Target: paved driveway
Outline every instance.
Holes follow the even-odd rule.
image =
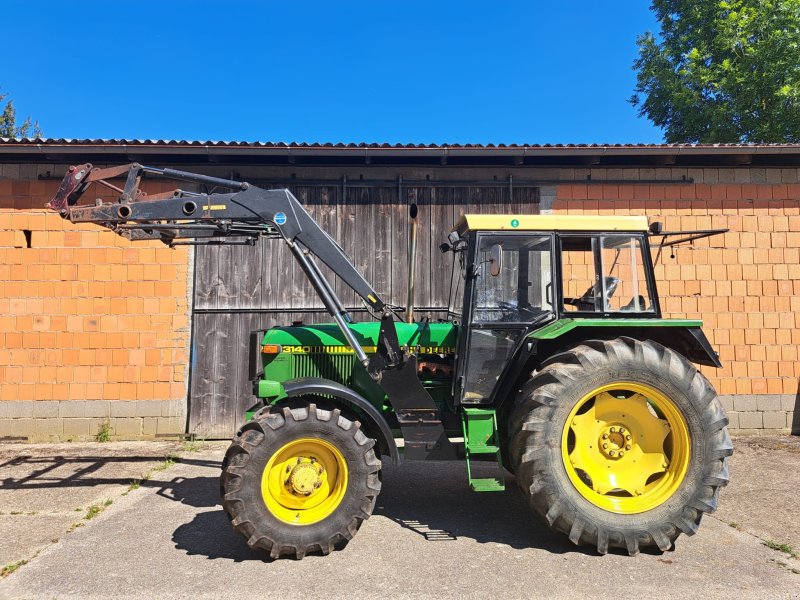
[[[374,515],[345,550],[327,556],[269,562],[247,548],[243,539],[233,532],[217,501],[221,445],[209,446],[198,452],[185,452],[177,464],[160,463],[150,456],[138,466],[155,470],[139,488],[128,491],[127,474],[104,483],[116,487],[92,498],[104,510],[90,521],[70,507],[83,527],[53,535],[37,556],[0,581],[0,598],[124,598],[316,597],[335,598],[405,597],[690,598],[800,598],[800,560],[766,547],[754,533],[778,543],[789,543],[798,533],[794,492],[800,480],[800,444],[791,437],[789,446],[771,448],[738,439],[732,471],[741,481],[723,492],[718,518],[705,518],[698,535],[679,539],[675,552],[628,557],[617,554],[602,556],[574,547],[564,537],[553,534],[531,514],[512,484],[505,493],[469,493],[463,466],[457,463],[412,464],[384,470],[384,487]],[[78,486],[79,476],[61,486],[55,477],[50,487],[30,488],[48,473],[20,482],[25,460],[0,472],[0,510],[24,490],[30,503],[37,494],[50,494],[54,516],[61,496],[72,507],[76,489],[94,490]],[[40,530],[56,531],[57,524],[46,523],[46,511],[32,515],[15,515],[20,540]],[[795,472],[765,473],[760,452]],[[768,477],[759,484],[774,504],[760,505],[751,493],[759,477]],[[94,455],[110,451],[111,445],[91,448]],[[778,511],[776,503],[791,504]],[[47,455],[45,445],[36,451]]]

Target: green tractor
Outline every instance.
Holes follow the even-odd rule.
[[[381,487],[382,460],[465,460],[470,488],[478,492],[503,491],[508,469],[537,515],[576,544],[593,546],[601,554],[618,547],[633,555],[646,546],[668,551],[681,533],[694,534],[703,515],[716,509],[719,491],[728,481],[727,457],[733,454],[727,419],[713,387],[694,365],[722,366],[697,320],[662,319],[649,241],[660,235],[662,247],[715,232],[663,232],[644,217],[525,215],[465,215],[440,248],[455,257],[448,319],[403,322],[356,270],[346,255],[287,190],[265,190],[240,182],[134,164],[105,170],[86,165],[70,169],[50,206],[73,222],[97,222],[131,239],[159,239],[171,245],[189,237],[197,243],[278,238],[286,243],[331,316],[333,323],[272,328],[259,340],[263,369],[254,385],[260,402],[250,409],[226,454],[221,477],[222,502],[235,530],[273,557],[326,553],[345,546],[372,512]],[[137,187],[147,173],[229,188],[231,193],[202,194],[181,191],[148,198]],[[376,321],[355,323],[316,263],[315,256],[353,289],[376,316]],[[77,201],[90,183],[128,175],[119,202],[78,206]],[[473,478],[472,465],[483,460],[496,463],[496,476]]]

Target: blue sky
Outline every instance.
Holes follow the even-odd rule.
[[[663,134],[627,103],[636,80],[631,65],[636,53],[635,36],[658,27],[644,0],[549,2],[389,1],[309,2],[149,0],[75,3],[6,0],[3,8],[5,63],[0,74],[0,88],[13,98],[20,116],[33,115],[48,137],[112,137],[216,140],[425,143],[587,143],[660,142]]]

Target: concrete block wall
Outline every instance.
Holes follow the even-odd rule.
[[[0,437],[25,437],[32,441],[92,439],[101,427],[108,426],[112,437],[131,439],[185,432],[187,370],[190,332],[188,290],[189,253],[186,248],[170,249],[157,242],[132,243],[96,225],[72,225],[44,207],[59,185],[58,179],[39,180],[37,175],[54,167],[29,165],[0,165],[0,372]],[[146,188],[151,193],[168,189],[159,182]],[[104,188],[93,190],[95,197],[111,198]]]
[[[732,429],[748,432],[768,430],[786,432],[800,429],[795,415],[800,408],[800,192],[796,169],[767,169],[761,181],[752,183],[755,170],[713,169],[693,172],[694,183],[661,185],[559,184],[552,212],[571,214],[645,214],[653,221],[663,221],[665,231],[728,228],[729,233],[693,242],[661,253],[654,267],[663,311],[666,317],[704,319],[704,330],[723,361],[723,369],[701,368],[718,390],[730,417]],[[749,176],[744,183],[737,182],[740,172]]]

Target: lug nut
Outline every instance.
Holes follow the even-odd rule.
[[[625,433],[625,429],[622,427],[619,428],[619,433]]]
[[[631,439],[631,435],[629,434],[627,435],[626,436],[626,440],[630,441]]]
[[[602,445],[603,449],[607,449],[608,448],[608,444],[606,443],[605,443]]]
[[[616,428],[614,427],[610,427],[609,431],[612,433],[614,433],[616,430]]]
[[[615,457],[615,452],[614,450],[610,450],[609,453],[609,455],[613,457],[614,455]]]
[[[631,450],[631,447],[633,447],[629,444],[627,444],[625,448],[627,450]]]
[[[620,450],[619,453],[619,457],[623,457],[624,455],[624,451]]]
[[[602,439],[608,439],[609,437],[610,436],[606,433],[605,432],[602,436]]]

